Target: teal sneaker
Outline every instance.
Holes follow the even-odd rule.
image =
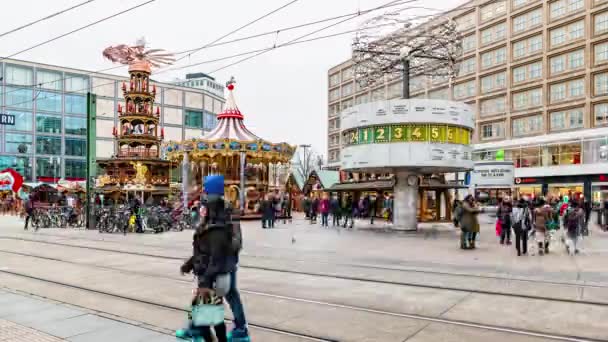
[[[227,333],[227,337],[229,342],[250,342],[251,340],[249,334],[248,336],[248,331],[246,328],[242,329],[244,328],[239,329],[235,328]]]
[[[175,334],[176,338],[182,339],[185,340],[189,340],[193,338],[192,333],[190,329],[178,329],[180,330],[176,330]]]

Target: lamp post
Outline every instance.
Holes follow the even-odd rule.
[[[239,155],[240,159],[240,181],[239,202],[241,214],[243,214],[245,209],[244,207],[245,205],[245,172],[246,154],[245,150],[241,150]]]
[[[308,178],[309,172],[310,172],[309,167],[309,157],[307,157],[307,149],[311,147],[311,145],[309,144],[303,144],[299,145],[303,150],[303,154],[304,154],[303,158],[304,158],[303,170],[302,171],[306,174],[302,175],[304,179]]]

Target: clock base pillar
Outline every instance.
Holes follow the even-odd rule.
[[[393,230],[409,231],[413,231],[417,230],[417,225],[418,221],[417,217],[418,207],[418,199],[419,195],[417,182],[413,185],[408,184],[408,176],[414,176],[418,177],[416,173],[404,171],[395,172],[396,182],[394,189],[394,199],[393,206],[394,210],[393,217]]]

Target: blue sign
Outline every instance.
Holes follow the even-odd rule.
[[[15,116],[10,114],[0,114],[0,125],[15,125]]]

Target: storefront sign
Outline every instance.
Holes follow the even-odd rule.
[[[511,187],[514,183],[514,166],[512,162],[500,162],[491,161],[487,162],[476,162],[471,177],[471,184],[476,187]]]
[[[516,184],[528,184],[539,183],[539,180],[536,178],[516,178],[515,181]]]
[[[10,168],[8,168],[0,172],[0,191],[4,191],[9,190],[14,192],[18,192],[21,187],[23,183],[23,177],[17,172]]]
[[[10,114],[0,114],[0,125],[9,125],[14,126],[15,124],[15,116]]]

